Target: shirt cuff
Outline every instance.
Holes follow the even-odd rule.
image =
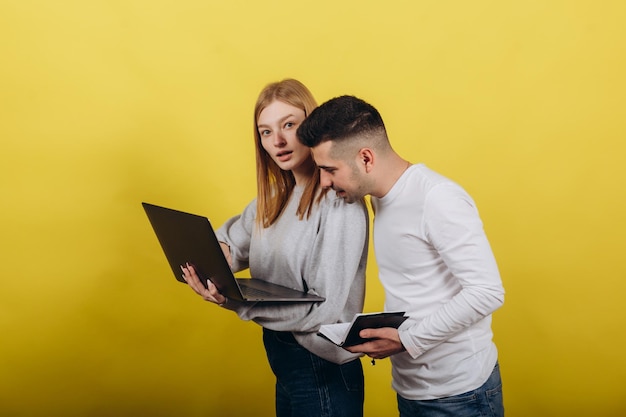
[[[401,343],[412,358],[415,359],[425,353],[425,350],[416,343],[414,339],[410,333],[410,328],[417,323],[408,324],[409,320],[406,320],[398,329],[398,333]]]

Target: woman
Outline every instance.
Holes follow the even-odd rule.
[[[249,267],[251,275],[325,297],[325,302],[285,304],[244,303],[226,299],[212,284],[204,288],[190,265],[183,268],[185,278],[192,289],[206,300],[236,312],[242,319],[254,321],[263,327],[263,339],[269,363],[276,377],[276,416],[362,416],[364,395],[362,367],[357,355],[352,354],[316,335],[321,324],[351,321],[354,315],[362,311],[364,294],[368,231],[368,214],[363,201],[351,205],[320,187],[319,170],[314,163],[309,148],[300,143],[296,135],[297,127],[316,106],[313,96],[304,85],[292,78],[267,85],[260,94],[255,107],[254,130],[257,172],[257,197],[244,209],[243,213],[228,220],[216,233],[233,270],[239,271]]]

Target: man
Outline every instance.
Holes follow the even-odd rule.
[[[316,164],[321,168],[321,186],[333,189],[348,202],[353,202],[366,195],[370,194],[374,212],[374,247],[381,282],[385,289],[385,311],[406,311],[409,318],[399,329],[387,328],[362,330],[361,336],[375,340],[347,349],[353,352],[362,352],[376,359],[390,357],[392,364],[393,387],[396,391],[400,416],[503,416],[502,391],[497,350],[492,338],[491,314],[503,304],[504,293],[498,269],[474,201],[459,185],[420,164],[411,164],[392,149],[380,114],[374,107],[356,97],[343,96],[328,101],[313,111],[297,130],[299,140],[311,148]]]

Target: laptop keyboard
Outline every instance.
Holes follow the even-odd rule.
[[[242,291],[246,297],[261,297],[272,296],[274,295],[270,292],[256,288],[246,286],[242,286],[240,283],[240,287]]]

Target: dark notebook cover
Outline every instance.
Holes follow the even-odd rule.
[[[340,346],[345,347],[356,345],[367,342],[369,339],[364,339],[359,336],[361,330],[369,328],[382,328],[387,327],[398,328],[408,317],[404,316],[405,312],[380,312],[378,313],[365,313],[357,314],[349,325],[346,323],[342,323],[331,325],[322,325],[318,334],[323,337]]]

